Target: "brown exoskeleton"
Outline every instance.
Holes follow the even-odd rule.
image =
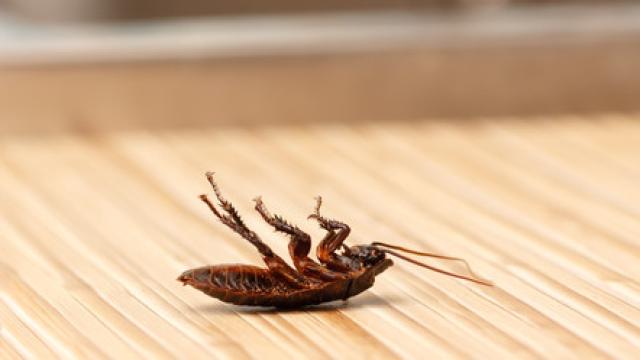
[[[255,208],[264,220],[276,230],[289,235],[290,241],[288,247],[295,269],[290,266],[245,225],[235,208],[222,195],[213,177],[213,173],[209,172],[205,175],[212,186],[221,207],[225,213],[221,213],[205,194],[199,198],[206,203],[216,217],[224,224],[254,245],[262,256],[267,268],[237,264],[210,265],[185,271],[178,280],[222,301],[240,305],[267,306],[286,308],[317,304],[340,299],[345,300],[366,290],[374,284],[374,277],[393,265],[393,261],[385,256],[389,254],[423,267],[447,275],[485,285],[493,285],[485,280],[456,274],[430,266],[407,257],[393,250],[429,257],[466,262],[462,259],[406,249],[398,246],[377,242],[366,245],[346,246],[344,242],[350,232],[349,226],[339,221],[328,219],[320,215],[321,198],[317,196],[317,203],[313,214],[308,218],[316,220],[327,233],[316,249],[319,263],[309,257],[311,246],[311,239],[309,235],[280,217],[269,212],[259,196],[255,200]],[[337,249],[342,249],[342,253],[337,253]]]

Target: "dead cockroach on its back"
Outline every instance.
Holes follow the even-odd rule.
[[[232,204],[223,197],[210,171],[206,175],[224,212],[220,212],[205,194],[200,197],[220,221],[255,246],[262,256],[267,268],[248,265],[236,264],[210,265],[185,271],[178,280],[222,301],[240,305],[265,306],[284,308],[298,307],[349,298],[366,290],[373,285],[375,277],[394,264],[386,255],[391,255],[437,272],[484,285],[493,285],[485,280],[456,274],[421,263],[398,252],[449,260],[457,260],[466,263],[463,259],[416,251],[393,245],[377,242],[366,245],[347,246],[343,243],[350,233],[349,226],[339,221],[328,219],[320,215],[322,199],[318,197],[314,213],[308,218],[316,220],[327,233],[315,250],[319,262],[309,257],[311,246],[310,236],[278,215],[272,215],[259,197],[255,199],[255,208],[264,220],[277,230],[290,236],[289,250],[295,269],[290,266],[260,239],[258,235],[247,227]]]

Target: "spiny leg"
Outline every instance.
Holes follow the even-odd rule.
[[[248,228],[241,218],[234,206],[223,197],[213,177],[214,173],[208,171],[205,175],[212,186],[221,207],[227,214],[220,213],[216,207],[206,195],[200,195],[200,199],[208,206],[213,213],[222,223],[247,240],[260,252],[268,268],[288,283],[300,287],[305,286],[306,282],[304,277],[285,263],[285,261],[272,251],[270,247],[262,241],[256,233]]]
[[[320,244],[324,243],[328,251],[332,252],[343,246],[347,252],[349,248],[343,244],[350,232],[350,227],[346,224],[339,221],[323,217],[320,213],[320,208],[322,204],[322,197],[318,196],[316,199],[316,206],[314,210],[314,213],[308,216],[309,219],[315,219],[319,224],[321,228],[325,229],[328,233]]]
[[[332,269],[343,272],[351,270],[355,270],[356,265],[350,258],[334,253],[338,248],[343,247],[346,254],[350,250],[344,243],[350,232],[350,227],[346,224],[339,221],[323,217],[320,213],[320,208],[322,204],[322,196],[317,196],[314,213],[308,216],[309,219],[315,219],[319,224],[321,228],[325,229],[327,233],[316,249],[318,260]]]
[[[276,230],[284,233],[290,235],[290,241],[288,246],[290,255],[298,271],[307,276],[327,281],[331,281],[344,278],[344,275],[330,270],[324,267],[308,257],[311,245],[311,239],[309,235],[296,226],[291,224],[281,217],[277,215],[272,215],[269,211],[260,197],[255,197],[255,208],[264,220]]]
[[[311,243],[311,239],[309,235],[297,227],[289,223],[280,216],[271,214],[260,197],[256,197],[254,200],[255,204],[255,208],[264,220],[278,231],[288,234],[291,238],[289,245],[289,249],[292,260],[296,261],[296,258],[306,257],[310,251]]]
[[[219,213],[215,206],[208,197],[206,194],[200,195],[200,199],[207,204],[210,209],[219,220],[235,232],[247,240],[253,245],[254,245],[263,257],[273,257],[275,254],[270,247],[260,240],[256,233],[250,230],[242,223],[238,223],[233,220],[231,216],[227,215],[223,215]]]

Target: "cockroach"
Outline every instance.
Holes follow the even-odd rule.
[[[309,235],[280,216],[271,214],[260,197],[254,199],[255,209],[266,222],[276,230],[290,236],[288,250],[295,268],[291,267],[266,244],[259,237],[256,233],[248,228],[233,205],[224,198],[211,172],[207,172],[206,176],[213,189],[222,211],[204,194],[199,197],[221,222],[254,246],[262,256],[266,268],[240,264],[209,265],[185,271],[176,279],[185,285],[189,285],[221,301],[241,305],[287,308],[302,307],[341,299],[345,300],[363,292],[373,286],[375,277],[393,265],[390,255],[436,272],[480,284],[491,286],[491,282],[478,278],[471,270],[464,259],[418,251],[380,242],[373,242],[367,245],[347,246],[344,242],[350,233],[350,227],[345,223],[323,217],[320,213],[322,199],[318,195],[314,212],[308,218],[316,221],[327,233],[315,249],[319,263],[310,257],[311,239]],[[404,255],[399,252],[447,260],[455,260],[463,262],[472,276],[460,275],[425,264]]]

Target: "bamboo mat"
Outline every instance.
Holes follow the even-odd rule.
[[[5,136],[0,142],[0,358],[174,358],[545,358],[640,358],[640,119],[636,116],[603,116],[590,118],[489,119],[470,122],[439,121],[345,125],[282,126],[39,136]],[[325,215],[349,222],[353,230],[348,244],[381,241],[466,258],[476,273],[497,283],[493,289],[454,279],[401,262],[379,276],[373,289],[346,302],[295,311],[279,312],[226,305],[174,280],[183,270],[209,263],[262,263],[252,247],[215,220],[196,195],[210,191],[202,173],[213,169],[225,195],[236,204],[248,223],[281,255],[286,255],[287,239],[264,225],[253,210],[251,199],[259,193],[273,212],[282,214],[318,239],[323,233],[306,217],[314,207],[314,195],[323,194]],[[432,261],[434,265],[461,272],[459,265]]]

